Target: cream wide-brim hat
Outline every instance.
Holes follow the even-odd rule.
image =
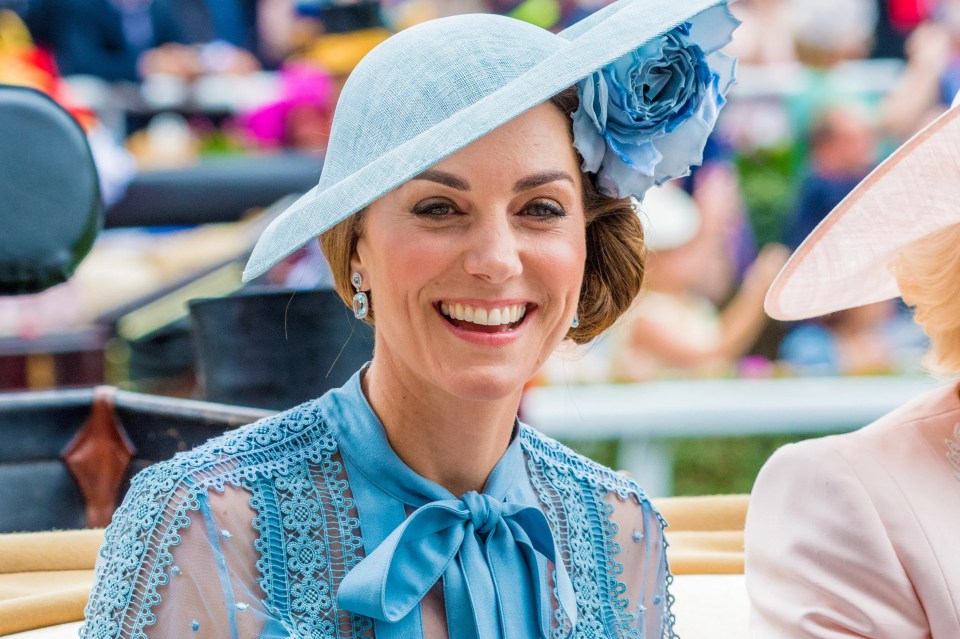
[[[773,318],[783,320],[805,319],[898,297],[900,292],[891,266],[899,251],[912,242],[960,221],[960,107],[955,99],[951,108],[911,138],[879,165],[831,211],[800,245],[779,273],[765,297],[765,310]]]
[[[725,44],[736,22],[723,0],[619,0],[557,34],[513,18],[486,14],[472,14],[431,20],[398,33],[377,46],[358,64],[344,86],[337,106],[319,184],[297,200],[265,229],[253,250],[242,277],[246,282],[260,275],[301,246],[451,154],[682,23],[690,22],[690,37],[705,50],[715,50]]]

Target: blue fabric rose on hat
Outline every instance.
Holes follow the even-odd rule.
[[[718,51],[727,43],[739,22],[724,3],[705,11],[663,35],[589,76],[578,84],[579,107],[573,114],[574,144],[583,158],[582,170],[596,174],[596,185],[602,193],[617,197],[635,196],[640,199],[649,187],[688,174],[690,166],[701,163],[704,144],[713,128],[734,76],[735,60]]]

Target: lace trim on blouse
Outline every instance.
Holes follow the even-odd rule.
[[[200,447],[138,473],[106,533],[97,564],[95,585],[88,604],[81,637],[145,639],[157,619],[154,613],[171,578],[181,570],[172,563],[183,530],[191,524],[209,492],[237,486],[249,492],[256,537],[258,585],[265,597],[258,604],[283,627],[284,636],[335,638],[373,637],[372,620],[337,608],[335,593],[344,575],[363,557],[361,526],[333,431],[323,420],[324,397],[216,438]],[[671,581],[662,533],[665,523],[634,482],[582,457],[523,425],[519,434],[531,484],[539,498],[574,586],[578,616],[576,637],[674,638],[669,587]],[[624,543],[637,544],[643,558],[640,578],[624,583],[625,567],[618,560]],[[628,542],[623,542],[617,523],[620,507],[637,515],[639,523]],[[571,637],[570,621],[555,607],[553,637]],[[230,605],[230,614],[243,613],[249,603]],[[230,635],[237,633],[235,620],[231,617]],[[188,607],[192,602],[177,601],[179,608]]]

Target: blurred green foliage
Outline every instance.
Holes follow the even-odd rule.
[[[617,468],[617,462],[619,447],[619,440],[563,440],[562,443],[568,446],[577,452],[609,468]]]
[[[232,136],[220,129],[214,129],[199,137],[199,154],[202,156],[230,156],[243,154],[245,150],[241,143]]]
[[[748,153],[738,153],[736,164],[740,182],[741,191],[758,246],[780,241],[784,224],[789,215],[798,177],[798,166],[802,160],[797,155],[796,145],[786,145],[757,149]]]
[[[675,495],[743,494],[751,491],[756,476],[763,464],[776,449],[785,444],[823,435],[819,434],[781,434],[716,438],[688,438],[673,441],[674,463],[673,481]],[[617,468],[619,445],[618,440],[579,440],[563,442],[580,453],[608,467]]]
[[[763,464],[776,449],[785,444],[821,435],[813,434],[781,434],[769,435],[714,438],[696,438],[676,440],[673,445],[675,458],[673,478],[675,495],[743,494],[751,491],[756,476]]]

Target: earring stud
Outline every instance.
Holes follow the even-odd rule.
[[[368,298],[365,292],[360,290],[363,284],[362,275],[358,272],[353,272],[351,280],[356,292],[353,298],[353,308],[354,314],[357,319],[363,319],[367,316],[369,308]]]
[[[572,319],[570,326],[574,329],[579,328],[580,324],[579,314],[580,313],[576,312]]]

